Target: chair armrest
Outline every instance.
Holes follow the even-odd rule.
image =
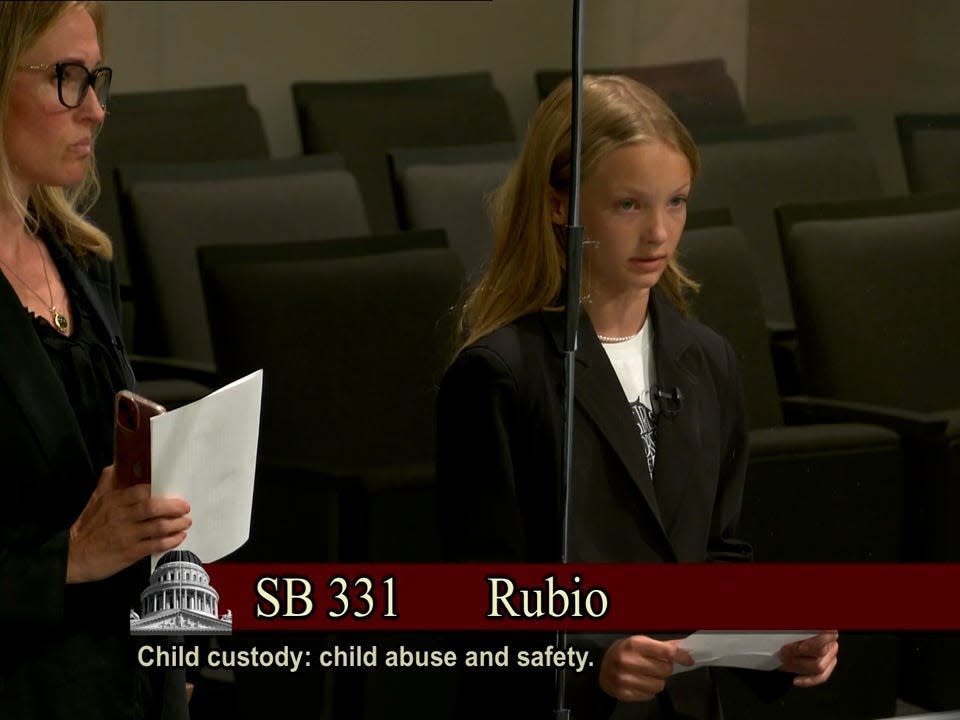
[[[930,414],[886,406],[811,396],[789,396],[780,399],[787,424],[835,423],[852,422],[879,425],[893,430],[902,436],[919,439],[930,438],[943,435],[948,423],[947,419]]]
[[[766,325],[771,343],[786,343],[795,342],[797,333],[796,327],[792,323],[786,322],[771,321],[767,320]]]
[[[138,381],[151,380],[178,379],[189,380],[213,388],[218,387],[221,383],[215,368],[212,364],[167,357],[139,355],[135,354],[128,356]]]

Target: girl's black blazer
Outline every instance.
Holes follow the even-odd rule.
[[[709,328],[684,316],[656,287],[651,292],[649,320],[653,322],[657,386],[663,397],[658,417],[654,478],[650,477],[639,432],[618,379],[585,313],[581,319],[575,373],[574,435],[568,561],[632,563],[734,561],[750,560],[751,547],[735,538],[747,460],[744,402],[737,361],[729,343]],[[441,496],[441,521],[449,559],[463,561],[552,562],[559,560],[559,486],[563,425],[563,313],[543,311],[520,318],[461,351],[444,375],[438,397],[437,473]],[[633,717],[717,717],[716,696],[706,670],[677,675],[657,702],[635,704]],[[596,688],[601,653],[615,636],[574,638],[573,643],[596,649],[594,677],[573,679],[581,688],[579,717],[608,717],[614,703]],[[551,706],[550,694],[529,708],[532,717]],[[524,697],[532,695],[529,674],[515,689]],[[635,633],[643,633],[643,617],[638,617]],[[669,593],[671,588],[651,588],[651,592]],[[486,697],[505,696],[488,690]]]

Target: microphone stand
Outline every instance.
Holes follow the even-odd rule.
[[[568,563],[568,541],[570,508],[569,493],[572,478],[573,456],[573,424],[575,361],[580,310],[580,295],[583,243],[583,228],[579,223],[580,163],[581,145],[581,109],[583,74],[583,0],[573,0],[572,95],[571,120],[571,170],[568,212],[566,262],[566,283],[564,365],[565,372],[564,397],[564,436],[562,446],[562,465],[559,498],[561,523],[560,534],[560,563]],[[556,695],[555,720],[569,720],[571,716],[566,701],[566,674],[563,669],[558,669],[556,675]],[[566,652],[568,645],[567,632],[560,629],[557,633],[557,647],[560,652]]]

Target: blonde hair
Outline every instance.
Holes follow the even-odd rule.
[[[463,347],[524,315],[545,309],[559,309],[566,265],[566,228],[552,223],[553,194],[568,196],[571,177],[570,147],[572,83],[568,78],[543,101],[532,118],[520,156],[503,185],[494,194],[491,205],[495,234],[494,254],[485,273],[464,304],[461,320]],[[700,171],[699,154],[689,133],[660,97],[639,82],[623,76],[585,76],[583,81],[581,175],[586,180],[599,162],[611,152],[631,143],[662,142],[684,154],[689,161],[692,179]],[[657,284],[682,312],[687,312],[686,291],[697,287],[673,258]]]
[[[29,230],[35,233],[42,227],[52,229],[78,257],[88,251],[108,259],[112,257],[112,245],[107,235],[84,218],[83,214],[92,206],[99,194],[100,188],[94,153],[88,157],[84,176],[81,182],[70,188],[40,185],[33,189],[25,207],[15,191],[12,171],[5,147],[0,147],[0,191],[4,200],[17,210]],[[2,136],[9,108],[11,83],[21,56],[69,9],[80,6],[89,13],[96,27],[98,42],[103,47],[105,13],[102,1],[72,0],[64,2],[3,0],[0,4],[0,136]]]

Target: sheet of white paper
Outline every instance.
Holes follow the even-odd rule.
[[[817,634],[812,632],[780,633],[750,632],[745,633],[699,631],[681,640],[680,647],[688,651],[695,661],[694,666],[674,665],[673,675],[704,666],[718,666],[735,667],[762,670],[774,670],[781,665],[778,652],[784,645],[811,637]]]
[[[157,496],[177,496],[186,499],[191,507],[192,525],[187,532],[187,539],[176,549],[192,551],[205,563],[214,561],[240,547],[249,537],[260,415],[263,370],[258,370],[188,405],[151,418],[152,495]],[[160,556],[153,555],[151,566],[155,567]]]

